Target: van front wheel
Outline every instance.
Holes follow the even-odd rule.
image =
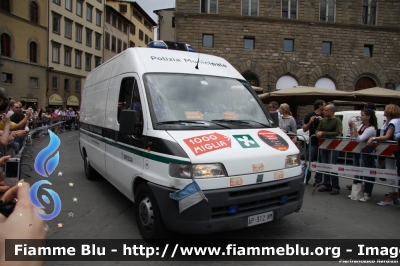
[[[134,207],[134,211],[138,227],[141,234],[143,238],[148,240],[155,239],[161,239],[166,237],[168,231],[164,226],[160,212],[155,198],[152,192],[146,183],[141,183],[136,191]]]

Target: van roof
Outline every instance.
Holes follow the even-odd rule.
[[[95,73],[99,71],[103,73],[105,72],[103,68],[109,68],[107,72],[111,74],[111,72],[118,75],[122,73],[136,72],[140,75],[147,73],[173,73],[194,74],[216,76],[227,77],[244,80],[241,74],[228,62],[223,58],[211,55],[192,52],[190,53],[182,51],[159,49],[155,49],[143,47],[127,48],[126,50],[110,59],[92,71],[88,74],[88,78],[92,78]],[[195,68],[198,63],[198,69]]]

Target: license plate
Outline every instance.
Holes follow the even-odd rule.
[[[273,220],[273,211],[269,211],[271,212],[266,212],[264,213],[251,216],[248,217],[248,226],[253,226],[255,225],[264,223],[269,222]]]

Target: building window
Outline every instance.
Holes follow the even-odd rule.
[[[144,23],[145,27],[149,29],[150,30],[151,30],[151,26],[150,23],[145,20],[144,19]]]
[[[130,47],[135,47],[135,43],[131,41],[130,42]]]
[[[92,6],[88,4],[87,5],[86,19],[91,22],[92,20],[92,16],[93,6]]]
[[[133,9],[132,12],[133,16],[135,16],[141,23],[142,21],[142,17],[139,13],[138,11]]]
[[[112,36],[111,49],[112,52],[116,52],[116,37],[114,36]]]
[[[53,42],[52,47],[52,62],[59,63],[60,61],[60,45],[58,44],[54,44]]]
[[[298,19],[297,18],[297,12],[298,4],[298,0],[282,0],[282,18]]]
[[[330,42],[322,42],[322,54],[331,54],[331,49],[332,43]]]
[[[106,22],[110,23],[111,19],[111,15],[109,10],[107,8],[106,11],[106,19],[105,17]]]
[[[117,18],[116,18],[115,14],[112,14],[112,26],[116,27],[117,22]]]
[[[210,34],[203,34],[202,46],[205,47],[213,47],[214,37],[213,39],[214,35]]]
[[[78,25],[76,25],[76,41],[80,43],[82,42],[82,26]]]
[[[72,0],[65,0],[65,8],[70,11],[72,12]]]
[[[122,40],[120,39],[118,39],[117,49],[117,53],[123,52],[122,51]]]
[[[30,87],[32,88],[36,88],[40,87],[38,85],[38,78],[36,77],[30,77]]]
[[[82,17],[83,2],[79,0],[76,2],[76,14],[81,17]]]
[[[123,50],[126,50],[127,48],[127,43],[125,42],[123,42]]]
[[[375,25],[376,25],[377,5],[378,0],[363,0],[362,13],[362,24]]]
[[[53,0],[53,3],[60,5],[61,5],[61,0]]]
[[[30,21],[36,23],[38,23],[38,7],[37,3],[33,2],[31,2],[30,7]]]
[[[294,50],[294,40],[292,39],[284,39],[284,51],[287,52],[293,52]]]
[[[65,20],[65,37],[69,38],[70,40],[72,37],[72,21],[68,20]]]
[[[75,82],[75,92],[80,92],[81,90],[81,81],[77,80]]]
[[[336,90],[336,86],[334,82],[329,78],[324,77],[319,79],[318,79],[316,83],[315,82],[315,87],[317,88],[321,88],[333,90]]]
[[[2,72],[2,83],[13,84],[13,75],[9,73]]]
[[[54,89],[58,89],[58,77],[53,77],[52,80],[52,88]]]
[[[334,22],[335,20],[335,14],[336,0],[320,0],[320,21],[325,21]]]
[[[364,45],[364,57],[372,57],[373,55],[373,45]]]
[[[127,11],[127,5],[123,5],[121,4],[120,3],[119,8],[120,13],[126,13]]]
[[[52,31],[56,33],[60,34],[60,17],[58,16],[53,15],[53,24]]]
[[[8,0],[0,0],[0,9],[8,12],[12,12],[10,10],[10,1]]]
[[[85,70],[90,71],[91,69],[91,59],[92,55],[90,54],[85,54]]]
[[[175,17],[172,17],[172,28],[175,28]]]
[[[9,35],[5,33],[1,34],[1,55],[4,56],[11,57],[11,39]]]
[[[37,62],[37,43],[32,41],[29,46],[30,62],[38,63]]]
[[[276,90],[281,90],[289,88],[296,86],[298,86],[298,83],[296,79],[289,75],[285,75],[281,77],[280,77],[277,82],[276,85]]]
[[[64,47],[64,65],[69,66],[71,66],[71,48]]]
[[[258,0],[242,0],[242,15],[249,16],[257,16],[258,14]]]
[[[218,0],[201,0],[201,13],[217,13],[218,4]]]
[[[244,49],[254,49],[255,47],[255,38],[253,37],[244,37]]]
[[[101,26],[101,13],[102,15],[101,11],[97,10],[96,11],[96,24],[97,26]]]
[[[147,34],[145,34],[145,44],[148,44],[149,40],[149,36],[148,38]]]
[[[77,68],[81,69],[82,57],[82,52],[80,51],[75,50],[75,68]]]
[[[101,34],[96,33],[95,36],[95,48],[99,50],[100,50],[101,42]]]
[[[64,79],[64,91],[70,91],[70,80],[68,79]]]
[[[139,38],[142,42],[143,40],[143,31],[139,29]]]
[[[136,28],[134,24],[132,23],[130,26],[130,33],[134,35],[135,35],[135,32]]]
[[[92,44],[92,31],[87,29],[86,30],[86,45],[90,47]]]
[[[117,27],[121,32],[122,30],[122,19],[120,18],[118,18],[118,23]]]
[[[99,57],[95,57],[95,67],[97,67],[101,65],[101,58]]]
[[[126,35],[127,33],[127,23],[124,22],[123,25],[123,31]]]
[[[110,49],[110,35],[107,31],[105,34],[105,41],[104,48],[108,50]]]

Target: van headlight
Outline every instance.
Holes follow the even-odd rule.
[[[286,156],[285,164],[285,168],[290,168],[295,167],[300,165],[300,154],[296,154],[294,155],[290,155]]]
[[[190,179],[195,178],[208,178],[223,177],[227,176],[226,172],[222,164],[201,164],[187,165],[171,163],[169,165],[169,175],[173,177]]]

